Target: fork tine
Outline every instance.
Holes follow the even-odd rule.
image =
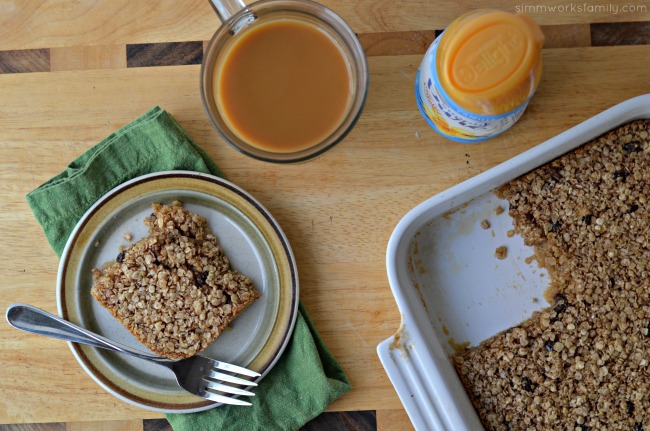
[[[256,372],[242,367],[227,363],[219,361],[215,361],[213,367],[213,368],[231,372],[240,374],[245,375],[251,377],[258,377],[261,375]]]
[[[247,386],[257,386],[257,383],[244,379],[227,374],[218,372],[219,371],[212,370],[211,372],[204,376],[204,378],[214,379],[215,380],[219,380],[235,384]]]
[[[214,391],[218,391],[228,393],[235,395],[248,396],[255,396],[255,394],[246,390],[237,388],[223,384],[214,382],[204,379],[204,381],[206,384],[206,389]]]
[[[209,391],[204,391],[203,397],[212,401],[224,404],[227,404],[243,406],[249,406],[253,405],[249,402],[217,394]]]

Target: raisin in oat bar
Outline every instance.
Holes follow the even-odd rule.
[[[605,430],[650,431],[650,185],[650,120],[641,120],[624,125],[537,169],[501,187],[496,193],[509,201],[516,232],[522,236],[527,244],[535,247],[535,254],[540,264],[548,269],[551,280],[549,298],[552,305],[519,325],[495,336],[453,358],[455,367],[486,429],[492,430]]]
[[[94,284],[91,290],[92,296],[126,327],[141,342],[158,355],[173,359],[185,358],[196,354],[205,349],[237,315],[260,296],[249,278],[230,268],[229,261],[218,244],[214,235],[208,231],[206,219],[183,209],[179,202],[175,202],[170,206],[154,203],[152,215],[144,219],[149,229],[148,236],[120,251],[115,262],[110,263],[101,270],[93,269]]]

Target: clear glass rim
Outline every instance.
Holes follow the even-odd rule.
[[[354,127],[361,114],[367,98],[369,83],[369,73],[365,53],[356,35],[345,21],[338,15],[321,4],[308,0],[262,0],[252,4],[241,10],[220,26],[211,39],[206,48],[201,68],[200,78],[201,96],[204,109],[211,123],[225,141],[238,151],[259,160],[276,163],[292,163],[309,160],[327,151],[343,140]],[[331,33],[335,35],[350,65],[353,83],[354,95],[347,113],[339,126],[328,138],[313,146],[297,152],[272,152],[251,145],[242,140],[229,129],[219,114],[214,98],[212,79],[213,71],[224,43],[238,31],[247,25],[246,21],[254,21],[260,17],[275,14],[290,13],[305,16],[320,22]]]

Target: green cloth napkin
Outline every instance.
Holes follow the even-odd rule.
[[[154,107],[142,116],[111,135],[69,164],[66,170],[29,193],[26,198],[36,218],[41,225],[50,244],[59,257],[72,230],[87,209],[107,192],[125,181],[147,173],[169,170],[190,170],[222,176],[219,168],[176,122],[171,115],[159,107]],[[335,399],[350,390],[350,383],[343,371],[320,337],[301,303],[294,331],[285,351],[274,367],[255,390],[252,407],[222,406],[202,412],[189,414],[168,414],[167,418],[175,431],[279,430],[294,431],[319,414]]]

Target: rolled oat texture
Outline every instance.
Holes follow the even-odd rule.
[[[522,236],[527,244],[535,247],[536,259],[549,270],[551,306],[520,324],[493,337],[453,358],[456,369],[486,429],[492,430],[603,430],[650,431],[650,231],[650,120],[641,120],[624,125],[537,169],[501,187],[496,193],[509,201],[516,232]]]
[[[232,269],[215,236],[208,230],[206,219],[182,208],[180,202],[175,202],[171,205],[153,204],[153,213],[144,220],[149,229],[149,235],[133,244],[120,250],[115,261],[108,264],[101,270],[93,269],[94,284],[90,293],[141,342],[158,355],[173,359],[187,358],[204,350],[238,314],[260,296],[249,278]]]

